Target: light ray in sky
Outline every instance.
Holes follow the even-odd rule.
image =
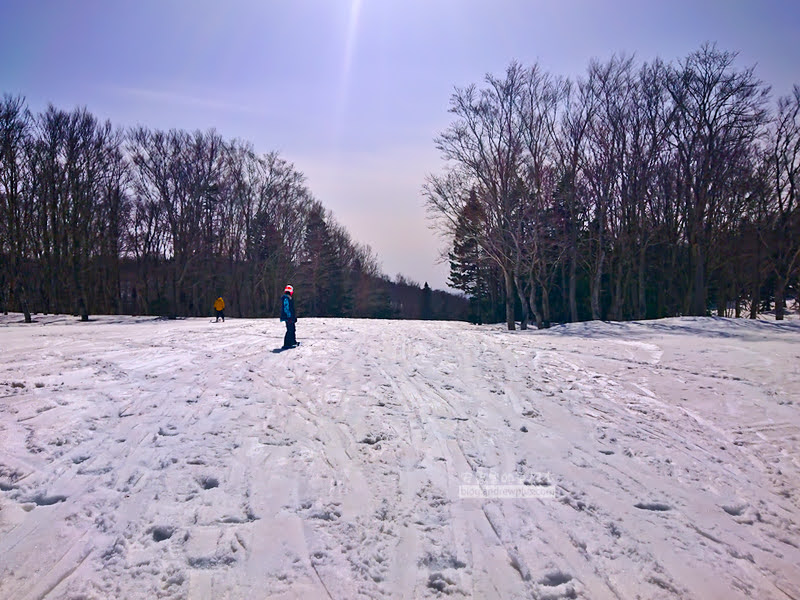
[[[350,5],[350,11],[345,42],[344,54],[336,115],[337,115],[336,132],[337,138],[343,127],[344,115],[348,101],[348,97],[354,57],[357,42],[359,19],[361,11],[362,0],[351,0]]]

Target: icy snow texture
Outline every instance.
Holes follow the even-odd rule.
[[[297,324],[301,347],[275,355],[284,332],[277,320],[178,320],[100,317],[86,324],[67,317],[38,317],[31,326],[12,314],[0,323],[0,599],[76,598],[434,598],[800,598],[800,324],[689,318],[632,323],[586,323],[525,332],[459,323],[308,319]],[[514,486],[550,493],[538,498],[460,498],[463,485]]]

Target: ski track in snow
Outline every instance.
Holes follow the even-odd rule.
[[[274,355],[284,333],[277,320],[165,320],[104,316],[85,324],[66,317],[42,317],[27,327],[13,314],[0,319],[0,599],[107,598],[531,598],[540,600],[566,598],[800,598],[800,324],[688,318],[632,323],[583,323],[525,332],[462,323],[315,319],[299,321],[300,348]],[[459,497],[461,484],[520,484],[552,497],[512,499]]]

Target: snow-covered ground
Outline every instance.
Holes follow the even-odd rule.
[[[276,353],[284,332],[277,320],[166,320],[103,316],[84,324],[71,317],[38,317],[31,326],[12,314],[0,322],[0,599],[81,598],[335,598],[674,598],[800,598],[800,324],[710,318],[687,318],[631,323],[587,323],[523,332],[461,323],[310,319],[298,322],[299,349]]]

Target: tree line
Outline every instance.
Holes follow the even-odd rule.
[[[475,320],[505,320],[512,330],[518,316],[524,329],[531,320],[540,328],[557,321],[645,319],[682,315],[755,315],[762,306],[774,306],[776,320],[784,316],[787,295],[797,294],[800,271],[800,86],[773,103],[770,88],[757,78],[753,68],[737,68],[734,54],[707,43],[681,60],[638,63],[633,57],[616,56],[604,62],[592,59],[585,74],[574,80],[549,74],[537,64],[527,67],[513,61],[502,76],[487,75],[483,83],[455,89],[449,104],[454,120],[434,141],[448,165],[442,173],[429,175],[423,189],[434,226],[450,240],[450,285],[469,294]]]
[[[174,317],[210,314],[213,299],[223,295],[229,315],[254,317],[278,315],[278,300],[287,282],[294,284],[300,315],[396,318],[465,318],[466,300],[440,291],[432,296],[417,284],[397,283],[382,274],[372,249],[356,242],[309,191],[302,173],[276,153],[257,154],[249,143],[223,139],[216,131],[160,131],[141,126],[126,131],[101,121],[84,108],[67,111],[50,106],[40,114],[32,114],[22,97],[4,94],[0,108],[0,309],[21,311],[29,323],[33,312],[76,314],[87,320],[89,314],[148,314]]]

